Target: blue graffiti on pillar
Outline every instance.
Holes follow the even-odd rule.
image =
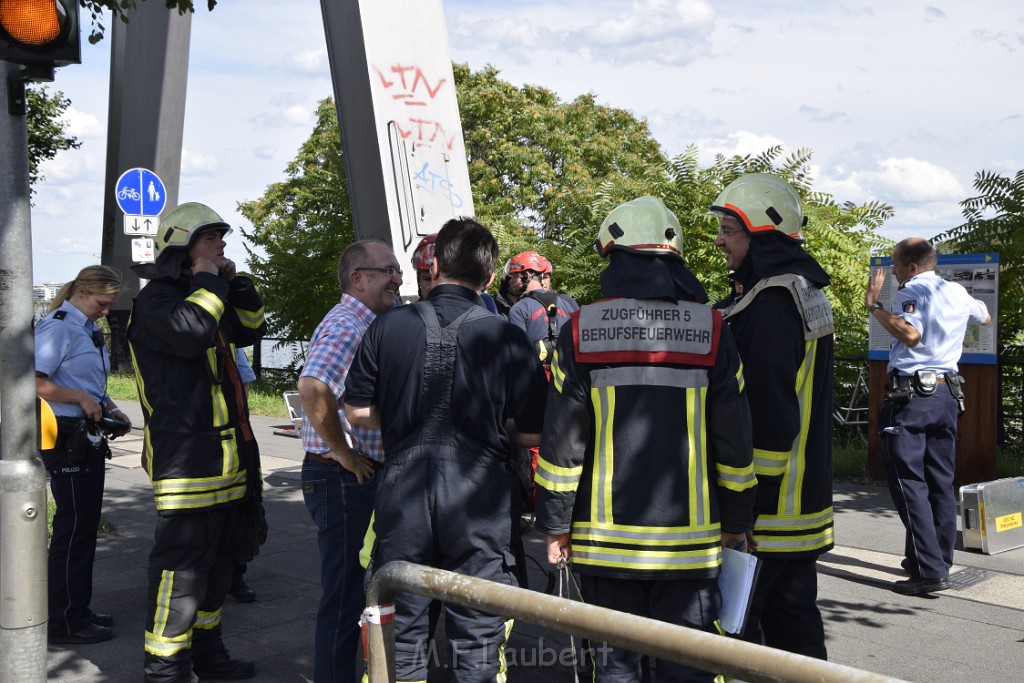
[[[420,181],[419,188],[431,194],[439,194],[447,198],[451,201],[453,208],[461,208],[464,202],[460,195],[453,191],[453,184],[441,175],[431,170],[429,162],[425,162],[420,170],[413,175],[414,179]]]

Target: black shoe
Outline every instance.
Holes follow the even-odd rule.
[[[914,578],[895,582],[891,585],[891,589],[895,592],[905,595],[922,595],[946,590],[950,588],[951,586],[948,578],[923,578],[913,579]]]
[[[247,585],[243,578],[239,577],[232,582],[232,586],[230,592],[233,597],[240,603],[250,603],[257,600],[257,593]]]
[[[97,643],[109,640],[114,636],[111,628],[94,624],[90,625],[73,634],[49,633],[49,644],[88,644]]]
[[[251,678],[256,675],[255,662],[231,658],[226,649],[211,658],[201,662],[197,661],[193,663],[193,670],[200,680],[238,680]]]
[[[90,618],[91,623],[95,625],[109,628],[114,626],[114,620],[112,615],[102,613],[92,612]]]

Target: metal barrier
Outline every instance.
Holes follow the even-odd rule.
[[[413,593],[493,614],[520,619],[557,631],[581,636],[663,659],[737,677],[750,683],[790,682],[795,683],[901,683],[898,679],[650,619],[407,562],[391,562],[374,573],[367,594],[367,649],[369,683],[392,683],[395,679],[393,606],[395,594],[399,592]]]

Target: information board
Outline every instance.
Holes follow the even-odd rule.
[[[961,364],[997,364],[999,269],[999,254],[995,253],[973,254],[938,255],[935,272],[944,279],[961,285],[975,298],[985,303],[993,321],[986,327],[969,321],[964,341],[963,354],[960,360]],[[868,316],[870,320],[869,329],[869,349],[868,356],[870,360],[888,360],[891,338],[882,325],[872,316]],[[898,286],[895,277],[891,275],[892,257],[871,257],[870,266],[872,274],[879,268],[887,269],[889,273],[878,300],[887,306],[893,299]]]

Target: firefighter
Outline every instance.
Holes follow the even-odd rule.
[[[156,262],[132,267],[139,276],[150,280],[136,298],[127,331],[145,422],[143,462],[152,482],[158,516],[149,564],[148,614],[145,626],[145,680],[154,683],[184,683],[198,678],[241,679],[255,676],[255,663],[230,657],[221,636],[221,612],[236,562],[248,562],[266,538],[258,448],[249,423],[247,402],[235,360],[235,347],[257,344],[266,331],[262,300],[251,281],[236,274],[235,264],[224,256],[224,237],[232,231],[219,215],[201,203],[185,203],[167,213],[156,239]]]
[[[758,481],[753,537],[762,564],[743,638],[780,649],[822,659],[827,658],[822,618],[817,605],[817,556],[833,548],[832,470],[833,322],[831,306],[822,289],[829,284],[829,276],[803,248],[802,230],[806,222],[798,194],[790,185],[776,176],[761,173],[742,176],[723,190],[709,211],[721,221],[715,244],[724,252],[734,292],[717,304],[735,338],[743,364],[746,389],[753,419],[754,468]]]
[[[717,582],[723,544],[742,548],[752,523],[755,478],[753,474],[749,408],[743,394],[740,361],[731,334],[718,313],[709,308],[703,287],[683,263],[683,235],[678,220],[657,197],[641,197],[615,208],[602,223],[595,246],[610,263],[600,277],[605,298],[574,312],[555,349],[537,478],[537,528],[546,533],[548,562],[556,565],[570,558],[581,579],[583,599],[592,604],[713,633],[721,600]],[[604,645],[593,660],[597,682],[641,679],[641,654]],[[658,680],[712,681],[713,675],[668,661],[658,661]]]
[[[434,247],[438,233],[433,233],[422,238],[414,251],[412,258],[412,264],[415,272],[418,295],[420,300],[425,300],[433,285],[430,270],[431,265],[434,259]]]
[[[579,308],[577,302],[567,294],[551,289],[552,266],[549,260],[535,251],[522,252],[511,259],[509,269],[511,277],[518,279],[523,293],[511,308],[508,316],[511,323],[523,329],[537,350],[540,361],[548,366],[562,325],[567,321],[570,314]]]

